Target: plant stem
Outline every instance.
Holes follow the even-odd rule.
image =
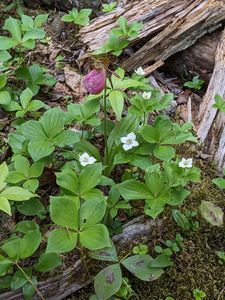
[[[85,267],[86,271],[87,274],[89,278],[91,278],[88,268],[87,263],[86,265],[85,255],[84,254],[82,244],[80,248],[79,246],[79,249],[81,253],[81,257]]]
[[[104,138],[105,154],[105,163],[107,166],[108,160],[108,155],[107,138],[107,117],[106,100],[106,85],[105,85],[103,97],[103,105],[104,117],[104,121],[103,125],[104,129]]]
[[[40,299],[45,300],[45,299],[42,295],[40,291],[38,289],[34,284],[31,279],[19,265],[16,261],[16,265],[17,267],[22,273],[29,283],[30,283],[37,293],[39,295]]]

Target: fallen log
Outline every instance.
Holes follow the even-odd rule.
[[[198,116],[199,125],[198,126],[198,136],[203,143],[208,139],[209,147],[215,147],[216,144],[220,144],[218,148],[215,155],[220,167],[223,167],[225,159],[224,154],[224,134],[225,116],[219,112],[217,108],[213,108],[213,104],[216,103],[214,99],[217,94],[224,98],[225,96],[225,30],[224,30],[219,43],[217,47],[215,58],[215,64],[213,73],[205,95],[201,104]]]
[[[130,22],[139,21],[143,21],[143,27],[139,35],[136,39],[132,40],[132,44],[147,41],[142,47],[129,58],[124,61],[122,65],[127,71],[134,69],[142,65],[148,64],[155,65],[151,70],[157,69],[159,64],[174,54],[183,50],[194,44],[197,40],[208,32],[214,31],[221,26],[221,21],[225,19],[225,0],[176,0],[172,1],[166,0],[142,0],[129,3],[115,12],[101,16],[93,20],[90,25],[80,30],[80,40],[87,45],[89,51],[97,50],[107,40],[109,32],[112,28],[117,26],[116,22],[121,15],[127,18]]]
[[[86,277],[86,272],[82,260],[78,259],[73,265],[68,267],[65,271],[53,277],[39,283],[38,288],[45,300],[62,300],[84,287],[91,283],[92,279]],[[153,219],[144,221],[142,217],[138,217],[125,225],[122,233],[113,237],[113,239],[117,247],[126,249],[129,248],[136,243],[141,241],[144,237],[145,241],[150,240],[152,227],[156,226],[161,227],[163,221],[157,221],[157,225]],[[21,290],[11,290],[11,291],[0,294],[0,300],[23,300],[23,295]],[[36,300],[40,299],[38,295],[36,295],[31,299]]]

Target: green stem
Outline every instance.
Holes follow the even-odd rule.
[[[42,295],[40,291],[38,289],[34,284],[31,279],[19,265],[17,262],[15,263],[17,267],[21,272],[27,280],[32,286],[35,290],[39,296],[41,298],[39,299],[45,300],[45,299]]]
[[[138,296],[134,290],[130,287],[124,279],[123,278],[123,283],[126,285],[127,289],[132,291],[133,295],[137,298],[136,299],[140,300],[139,296]]]
[[[104,117],[104,121],[103,125],[104,129],[104,138],[105,154],[105,163],[107,166],[108,160],[108,155],[107,138],[107,117],[106,100],[106,85],[105,85],[103,97],[103,105]]]

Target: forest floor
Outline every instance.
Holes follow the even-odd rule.
[[[204,291],[207,295],[206,299],[215,300],[225,300],[225,270],[224,265],[219,264],[216,251],[224,251],[225,247],[225,233],[224,228],[213,227],[197,215],[195,220],[200,222],[200,226],[198,230],[192,230],[184,231],[176,225],[168,211],[160,228],[154,227],[151,233],[151,239],[148,243],[149,250],[149,254],[154,254],[154,245],[163,245],[166,240],[174,240],[176,233],[180,233],[184,239],[181,251],[173,256],[173,266],[167,269],[163,275],[156,281],[147,283],[140,281],[125,273],[128,278],[133,289],[140,299],[159,300],[164,300],[167,296],[171,296],[178,300],[189,300],[193,299],[193,290],[197,288]],[[60,21],[61,13],[47,11],[50,15],[46,28],[48,39],[45,44],[41,44],[38,48],[30,52],[28,59],[33,62],[41,62],[50,72],[57,79],[57,83],[53,89],[49,91],[47,89],[41,100],[52,107],[60,105],[62,108],[66,106],[68,99],[73,99],[74,102],[79,102],[83,96],[83,91],[80,83],[82,74],[87,72],[85,65],[80,63],[78,59],[84,52],[82,45],[78,44],[76,40],[76,28],[72,25],[64,24]],[[193,157],[194,161],[201,170],[201,183],[192,184],[189,188],[191,192],[190,196],[186,200],[181,210],[190,210],[197,213],[202,200],[213,202],[223,208],[225,208],[225,193],[223,192],[212,183],[212,179],[218,176],[214,163],[208,158],[204,158],[198,153],[202,153],[202,149],[192,147],[182,148],[178,150],[180,154],[184,156]],[[68,298],[72,300],[86,300],[93,292],[93,285],[89,285]],[[2,13],[4,4],[0,4],[0,26],[7,15],[12,13]],[[28,11],[28,14],[44,13],[37,9],[36,11]],[[177,78],[172,80],[181,83],[181,79]],[[7,126],[3,128],[7,133]],[[167,74],[162,75],[168,78]],[[160,72],[165,72],[161,68]],[[136,299],[134,295],[131,299]]]

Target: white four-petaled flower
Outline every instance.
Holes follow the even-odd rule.
[[[86,166],[87,165],[92,164],[97,160],[93,157],[91,155],[90,157],[88,153],[84,152],[83,154],[79,156],[79,161],[82,166]]]
[[[144,76],[145,74],[145,72],[142,67],[139,67],[139,68],[135,70],[135,73],[140,76]]]
[[[179,163],[179,167],[184,168],[192,168],[193,159],[191,158],[187,159],[183,158],[182,159]]]
[[[120,139],[123,144],[123,146],[122,146],[125,151],[127,151],[133,148],[134,147],[138,146],[139,144],[136,140],[136,135],[132,132],[130,133],[125,137],[121,137],[121,139]]]
[[[142,97],[146,100],[150,99],[151,98],[151,94],[153,93],[149,92],[143,92]]]

